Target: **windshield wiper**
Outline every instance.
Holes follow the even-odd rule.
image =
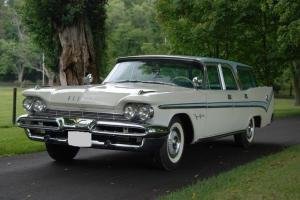
[[[132,80],[121,80],[123,81],[118,81],[113,83],[140,83],[155,84],[160,84],[167,85],[176,86],[176,84],[172,83],[161,82],[157,81],[148,81]]]
[[[173,83],[160,82],[158,81],[139,81],[142,83],[156,84],[170,85],[175,86],[177,85]]]
[[[123,81],[118,81],[113,83],[128,83],[126,82],[131,83],[138,83],[143,81],[133,80],[121,80]]]

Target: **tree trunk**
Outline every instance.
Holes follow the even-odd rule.
[[[53,86],[54,85],[54,81],[55,73],[51,71],[51,70],[46,67],[44,69],[46,77],[48,78],[48,86]]]
[[[61,85],[83,85],[83,79],[87,73],[91,73],[93,76],[94,82],[98,82],[98,71],[96,65],[95,50],[93,44],[93,39],[91,31],[86,19],[81,19],[72,26],[64,27],[58,30],[59,34],[59,37],[62,49],[62,52],[60,56],[59,64],[60,74],[59,73]]]
[[[17,73],[18,78],[18,82],[21,86],[23,80],[24,72],[24,68],[23,64],[20,64],[20,66],[17,71],[18,75]]]
[[[295,104],[296,106],[300,106],[300,60],[298,60],[293,62],[294,70],[294,82],[295,98]]]

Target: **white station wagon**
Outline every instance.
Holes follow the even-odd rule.
[[[119,150],[140,151],[150,151],[154,153],[154,161],[162,168],[168,170],[175,169],[181,161],[186,145],[195,143],[204,139],[232,135],[239,146],[247,147],[252,143],[256,127],[263,127],[271,123],[273,116],[273,107],[274,101],[272,87],[258,87],[254,78],[251,67],[240,63],[219,59],[200,57],[176,56],[135,56],[119,58],[117,64],[101,85],[91,85],[29,89],[23,92],[25,98],[23,105],[29,114],[18,117],[17,122],[20,127],[24,128],[28,137],[33,140],[45,142],[47,151],[51,157],[57,161],[67,161],[73,159],[81,147]]]

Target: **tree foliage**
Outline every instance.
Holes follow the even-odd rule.
[[[40,71],[41,55],[38,50],[31,42],[27,34],[22,25],[20,17],[18,13],[19,8],[22,1],[1,1],[0,4],[0,31],[0,74],[2,77],[7,74],[15,74],[18,81],[20,84],[23,80],[25,72],[29,72],[33,70]]]
[[[260,81],[265,84],[272,85],[274,78],[280,74],[281,70],[281,55],[276,53],[277,49],[276,38],[278,18],[274,12],[275,1],[261,0],[254,0],[250,1],[244,0],[214,0],[192,1],[184,0],[180,1],[164,0],[158,0],[157,6],[159,19],[166,32],[172,47],[172,53],[207,56],[228,59],[237,60],[254,66]]]
[[[300,14],[299,9],[300,11],[300,5],[299,1],[295,0],[279,0],[275,8],[275,10],[279,16],[278,39],[279,47],[279,51],[282,55],[286,63],[291,66],[293,74],[295,93],[296,99],[295,104],[300,106]]]
[[[107,20],[106,24],[107,30],[107,41],[108,71],[115,62],[116,57],[123,56],[145,54],[159,54],[167,52],[164,36],[156,19],[155,0],[140,1],[138,0],[133,1],[125,0],[109,0],[107,8]]]

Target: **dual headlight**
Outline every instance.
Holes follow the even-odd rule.
[[[124,115],[126,119],[133,121],[139,121],[143,122],[153,117],[154,113],[154,111],[152,107],[150,105],[146,104],[132,103],[128,103],[130,104],[126,104],[124,108]]]
[[[45,102],[41,99],[37,97],[26,97],[23,102],[23,107],[27,110],[25,111],[32,112],[41,112],[45,111],[47,107]]]

